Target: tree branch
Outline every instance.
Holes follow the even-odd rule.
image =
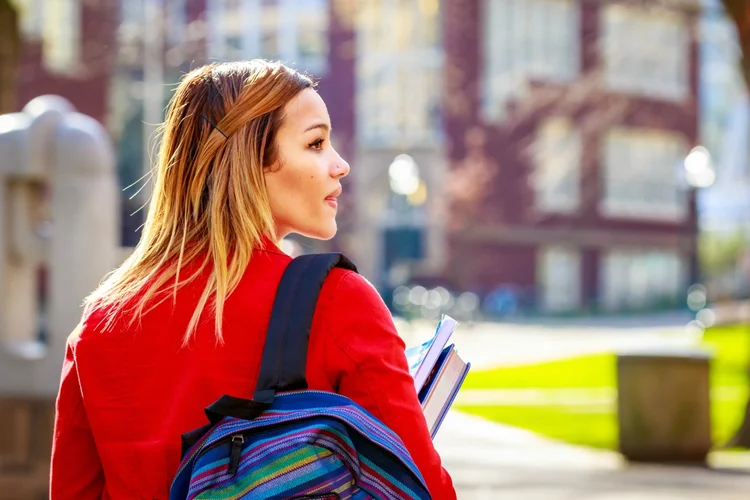
[[[738,40],[741,50],[741,71],[746,83],[750,89],[750,3],[746,0],[721,0],[727,13],[734,23],[737,29]]]

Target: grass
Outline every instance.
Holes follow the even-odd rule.
[[[457,408],[498,422],[523,428],[563,441],[602,449],[616,449],[618,432],[615,402],[604,402],[600,399],[589,404],[567,404],[550,401],[550,404],[476,405],[456,404]],[[712,434],[716,445],[723,445],[738,428],[742,418],[748,393],[747,363],[750,358],[750,327],[733,326],[711,328],[704,334],[703,345],[715,352],[711,367],[711,402]],[[530,365],[500,368],[484,371],[470,372],[462,389],[540,389],[541,394],[550,389],[579,389],[585,394],[586,389],[616,389],[616,359],[613,353],[604,353]]]

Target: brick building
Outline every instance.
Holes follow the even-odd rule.
[[[471,185],[470,194],[457,192],[452,201],[446,275],[459,285],[484,290],[506,283],[533,290],[535,304],[543,310],[564,310],[590,306],[618,309],[645,307],[659,300],[679,298],[696,272],[696,223],[694,194],[685,188],[681,175],[681,161],[698,140],[696,11],[651,8],[587,0],[447,0],[443,2],[446,152],[454,185]]]

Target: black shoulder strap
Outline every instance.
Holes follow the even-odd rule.
[[[356,266],[347,258],[339,253],[301,255],[291,261],[284,273],[277,290],[267,333],[257,385],[253,400],[248,400],[227,395],[222,396],[204,410],[212,425],[226,416],[250,420],[256,417],[273,402],[276,392],[307,387],[305,375],[309,334],[319,293],[323,283],[332,269],[338,267],[357,272]],[[183,451],[196,439],[192,436],[184,435],[183,440]]]
[[[299,256],[291,261],[283,275],[278,288],[267,333],[260,372],[253,401],[264,403],[272,402],[276,392],[286,390],[302,389],[307,387],[305,375],[309,335],[320,290],[326,278],[334,266],[357,272],[356,266],[341,253],[324,253]]]

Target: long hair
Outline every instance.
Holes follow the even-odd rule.
[[[105,309],[105,331],[120,317],[127,316],[131,327],[145,314],[171,296],[176,299],[178,289],[209,272],[207,282],[185,333],[184,344],[190,340],[207,305],[213,308],[217,341],[222,342],[222,313],[225,300],[237,286],[250,260],[252,251],[264,237],[276,238],[263,172],[275,162],[278,154],[275,137],[283,119],[283,107],[301,91],[315,86],[311,79],[279,63],[258,60],[212,64],[190,71],[180,82],[168,106],[165,121],[161,128],[161,142],[149,208],[140,241],[131,255],[119,268],[112,272],[86,300],[85,306]],[[184,268],[192,271],[180,276]]]

